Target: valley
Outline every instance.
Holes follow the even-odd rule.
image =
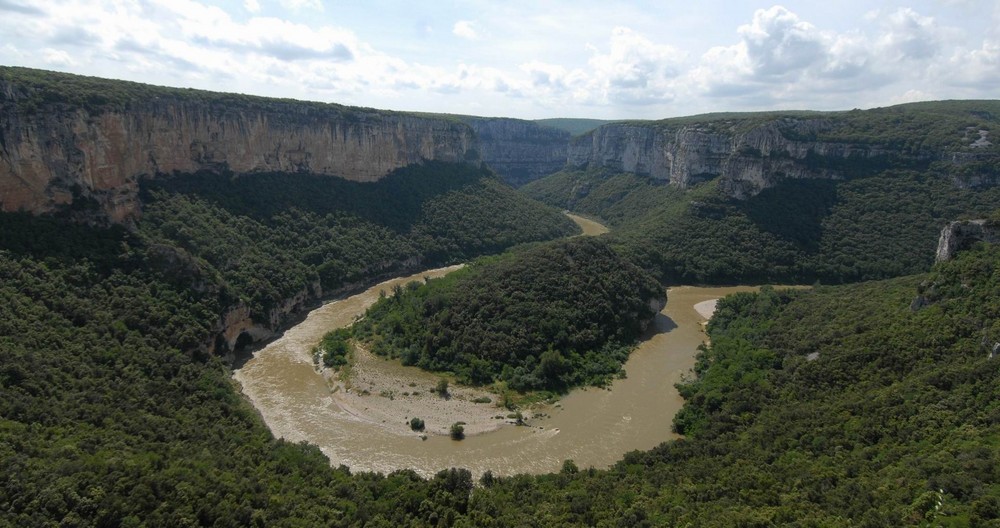
[[[469,468],[477,478],[488,470],[497,475],[556,472],[567,458],[585,467],[607,468],[629,450],[650,448],[674,437],[669,423],[683,402],[673,385],[692,369],[697,348],[706,339],[700,324],[705,319],[695,311],[694,304],[753,287],[671,288],[667,293],[670,301],[624,366],[628,377],[614,381],[608,388],[577,389],[553,404],[540,404],[524,410],[527,426],[514,426],[507,410],[496,405],[497,394],[452,386],[449,401],[430,393],[439,376],[364,352],[362,359],[355,358],[348,386],[315,370],[310,349],[330,329],[350,323],[383,293],[397,285],[443,275],[455,268],[428,271],[384,282],[358,295],[331,302],[310,312],[306,319],[257,352],[234,375],[275,436],[294,442],[306,441],[321,448],[333,466],[344,464],[355,470],[388,473],[409,468],[426,477],[451,467]],[[466,421],[466,440],[454,441],[447,437],[448,426],[457,421]],[[408,419],[417,416],[427,422],[426,440],[409,428]],[[472,403],[474,397],[491,397],[491,403]]]
[[[166,87],[4,66],[0,68],[0,526],[60,526],[1000,526],[1000,255],[996,243],[1000,222],[1000,102],[992,100],[927,101],[866,110],[720,113],[656,120],[531,120],[393,111]],[[350,325],[358,349],[340,374],[317,368],[312,350],[330,330]],[[504,395],[523,399],[523,426],[504,404]],[[455,422],[466,422],[462,441],[449,438]],[[791,284],[805,288],[755,287],[751,284]]]

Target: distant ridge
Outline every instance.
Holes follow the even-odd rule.
[[[566,131],[575,136],[589,132],[603,125],[616,122],[612,120],[606,120],[582,118],[551,118],[535,120],[538,124]]]

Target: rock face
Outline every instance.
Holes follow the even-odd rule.
[[[969,221],[958,221],[950,223],[942,229],[936,254],[936,261],[940,262],[950,260],[958,252],[969,247],[977,242],[984,242],[994,244],[1000,243],[1000,227],[985,220],[973,220]]]
[[[799,120],[790,118],[765,123],[742,130],[738,127],[728,130],[696,124],[681,126],[651,126],[647,124],[620,123],[605,125],[590,134],[577,138],[569,148],[568,165],[575,167],[599,167],[645,175],[685,187],[713,178],[721,178],[720,185],[724,192],[738,199],[752,196],[784,179],[795,178],[843,178],[842,171],[824,166],[819,160],[835,160],[849,163],[891,158],[895,154],[876,145],[837,143],[790,139],[797,136],[806,137],[831,128],[829,121],[821,119]]]
[[[861,168],[871,170],[883,167],[922,167],[933,161],[941,161],[959,165],[997,158],[993,153],[963,153],[924,151],[913,152],[885,146],[874,142],[819,141],[814,138],[839,126],[835,119],[780,117],[767,120],[734,119],[728,122],[710,121],[685,124],[641,123],[617,123],[605,125],[589,134],[574,138],[568,150],[568,166],[576,168],[602,168],[645,175],[683,187],[719,177],[720,189],[731,197],[742,199],[753,196],[783,180],[807,178],[840,179]],[[970,185],[996,184],[995,179],[979,181],[955,182]]]
[[[307,172],[365,182],[378,180],[395,169],[430,159],[451,162],[478,161],[472,128],[452,121],[403,114],[262,99],[267,104],[225,105],[174,96],[95,111],[72,105],[48,105],[43,111],[27,112],[18,103],[33,97],[30,88],[0,79],[0,208],[5,211],[47,212],[81,198],[94,200],[112,221],[120,222],[138,215],[137,183],[140,178],[180,172],[223,169],[239,173],[264,172]]]
[[[951,102],[951,112],[985,124],[931,132],[956,136],[940,144],[949,148],[925,148],[924,127],[911,127],[896,135],[896,123],[913,116],[904,109],[830,114],[742,114],[648,122],[612,122],[574,139],[565,131],[524,120],[475,117],[443,118],[322,104],[162,88],[0,66],[0,210],[46,212],[65,207],[95,208],[98,214],[120,223],[139,215],[138,180],[176,172],[215,170],[237,173],[270,172],[307,172],[365,182],[378,180],[397,168],[427,160],[486,163],[514,187],[568,167],[608,169],[645,175],[683,187],[718,178],[720,190],[735,198],[747,198],[786,179],[811,178],[837,179],[890,167],[926,167],[934,162],[961,167],[953,173],[957,186],[1000,185],[1000,154],[988,129],[994,125],[996,102]]]
[[[516,187],[560,170],[565,166],[570,137],[569,132],[545,126],[529,121],[504,118],[470,118],[467,122],[475,132],[479,143],[479,153],[483,161],[496,171],[506,182]]]

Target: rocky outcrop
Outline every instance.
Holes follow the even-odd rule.
[[[218,355],[231,364],[241,349],[249,345],[275,338],[282,329],[314,307],[323,299],[335,298],[366,289],[373,284],[396,276],[414,272],[423,268],[423,261],[415,256],[404,260],[373,262],[361,273],[369,278],[363,282],[349,283],[331,291],[324,291],[319,283],[315,282],[273,307],[263,316],[253,313],[245,303],[239,302],[227,308],[213,328],[214,340],[212,344],[204,343],[204,352]],[[192,274],[200,274],[200,269]]]
[[[843,124],[830,118],[781,117],[772,119],[737,118],[727,121],[707,119],[703,122],[688,120],[687,124],[655,123],[617,123],[605,125],[589,134],[574,138],[568,150],[568,166],[576,168],[600,168],[646,175],[683,187],[719,177],[720,190],[735,198],[747,198],[783,180],[809,178],[840,179],[862,171],[873,171],[889,167],[924,167],[936,160],[960,166],[998,159],[996,153],[978,152],[916,151],[888,147],[875,141],[824,141],[815,139]],[[974,175],[960,183],[964,185],[982,185],[995,183],[996,177]]]
[[[395,169],[430,159],[451,162],[478,161],[472,128],[450,120],[362,109],[258,98],[247,104],[228,104],[176,96],[95,109],[65,104],[53,104],[31,112],[21,102],[33,99],[32,87],[0,79],[0,210],[44,212],[79,201],[93,201],[113,221],[120,222],[138,215],[138,179],[179,172],[222,169],[237,173],[268,172],[307,172],[365,182],[378,180]]]
[[[486,163],[509,184],[516,187],[560,170],[565,166],[570,136],[569,132],[540,125],[532,121],[504,118],[469,118],[467,122],[476,133],[480,157]]]
[[[1000,243],[1000,226],[985,220],[953,221],[943,228],[939,240],[936,256],[936,262],[951,260],[957,252],[970,247],[977,242],[984,242],[992,244]]]

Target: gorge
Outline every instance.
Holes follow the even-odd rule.
[[[692,526],[995,526],[999,523],[1000,391],[996,354],[1000,333],[1000,258],[994,239],[999,208],[997,101],[939,101],[859,111],[717,114],[653,121],[604,123],[577,136],[542,123],[514,119],[406,113],[143,85],[2,66],[0,86],[0,526],[530,526],[535,525]],[[439,434],[461,416],[427,417],[427,441],[409,429],[408,419],[378,409],[429,390],[439,376],[367,355],[360,371],[385,375],[386,386],[359,381],[349,398],[315,371],[309,349],[329,327],[350,323],[386,278],[421,279],[482,257],[497,262],[518,251],[555,248],[580,231],[561,211],[567,208],[612,227],[580,226],[616,258],[655,277],[651,284],[671,299],[610,389],[580,389],[528,412],[528,427],[505,425],[455,442]],[[477,404],[457,388],[455,403],[483,406],[482,422],[514,422],[492,402]],[[601,301],[628,289],[596,279],[577,288]],[[785,281],[814,287],[799,290],[731,287]],[[708,325],[693,306],[722,296]],[[443,323],[421,345],[456,330]],[[941,233],[947,258],[932,262]],[[274,338],[243,365],[248,348]]]
[[[5,211],[50,212],[81,200],[95,202],[102,215],[114,222],[133,221],[142,211],[137,195],[139,180],[181,172],[220,171],[238,174],[264,172],[312,173],[365,182],[379,180],[395,169],[426,161],[485,163],[511,184],[520,185],[567,167],[634,173],[684,188],[716,178],[723,193],[742,200],[789,179],[843,179],[889,168],[951,167],[957,186],[995,186],[998,152],[996,121],[1000,108],[995,101],[958,101],[912,104],[864,111],[836,112],[777,112],[758,114],[715,114],[658,121],[608,123],[575,137],[563,130],[525,120],[403,113],[304,102],[171,89],[8,67],[0,69],[0,107],[5,115],[0,132],[0,208]],[[891,131],[909,127],[926,134],[923,142],[894,137]]]

